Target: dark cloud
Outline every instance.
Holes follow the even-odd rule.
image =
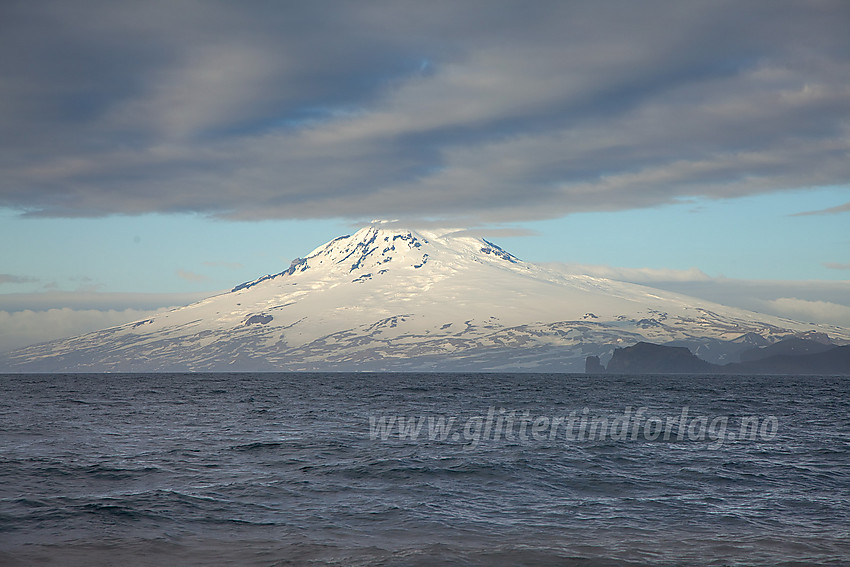
[[[850,178],[850,37],[850,4],[841,1],[673,2],[348,2],[327,0],[307,3],[163,1],[4,2],[0,17],[0,205],[43,216],[89,216],[159,212],[196,212],[231,218],[462,218],[483,223],[554,217],[574,212],[644,207],[694,196],[725,198],[804,187],[846,184]]]

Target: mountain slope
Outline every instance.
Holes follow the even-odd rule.
[[[638,285],[585,276],[569,275],[521,261],[492,243],[458,233],[418,232],[370,226],[332,241],[293,262],[287,270],[236,286],[234,290],[155,317],[65,340],[19,349],[0,359],[0,366],[15,371],[357,370],[499,370],[583,371],[586,355],[609,356],[614,347],[645,341],[660,343],[675,341],[730,341],[747,334],[761,336],[767,343],[812,329],[811,325],[760,315]],[[826,327],[816,329],[840,340],[850,340],[848,330]]]

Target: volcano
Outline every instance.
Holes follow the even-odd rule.
[[[492,242],[458,231],[412,231],[374,223],[349,236],[338,237],[295,261],[285,270],[237,285],[231,291],[146,319],[76,337],[18,349],[0,357],[0,367],[17,372],[337,371],[496,371],[583,372],[588,355],[608,359],[614,349],[643,341],[684,346],[713,362],[731,361],[737,353],[793,336],[829,335],[838,343],[850,341],[850,330],[835,327],[815,326],[729,307],[644,286],[583,275],[565,274],[555,268],[524,262]]]

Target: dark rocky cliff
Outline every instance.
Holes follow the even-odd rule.
[[[586,373],[633,374],[754,374],[850,375],[850,345],[840,346],[829,345],[824,352],[807,352],[807,349],[794,349],[792,344],[787,348],[779,343],[774,352],[802,352],[802,354],[775,354],[744,362],[721,365],[712,364],[700,359],[684,347],[659,345],[645,342],[640,342],[630,347],[616,349],[606,369],[602,366],[597,357],[588,357],[586,364]]]
[[[607,372],[621,374],[684,373],[707,373],[712,372],[715,366],[698,358],[685,347],[670,347],[643,342],[639,342],[633,346],[615,350],[612,358],[607,367]]]

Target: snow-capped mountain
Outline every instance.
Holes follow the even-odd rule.
[[[398,370],[502,370],[583,371],[586,356],[609,357],[614,347],[643,342],[686,344],[706,358],[721,361],[730,351],[773,342],[788,335],[819,332],[841,342],[850,341],[848,329],[805,324],[728,307],[639,285],[580,275],[568,275],[520,260],[493,243],[457,232],[403,230],[376,224],[323,245],[281,272],[238,285],[233,290],[155,317],[69,339],[19,349],[0,359],[0,367],[16,371]]]

